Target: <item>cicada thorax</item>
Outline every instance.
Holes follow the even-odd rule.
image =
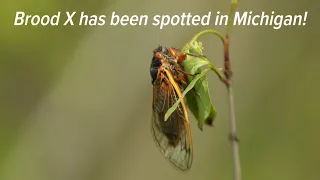
[[[185,81],[186,79],[186,74],[184,73],[184,69],[181,65],[180,63],[184,60],[186,56],[182,53],[178,53],[175,48],[169,48],[162,46],[160,46],[153,50],[154,55],[152,61],[150,71],[152,79],[152,84],[156,78],[157,78],[159,73],[158,70],[160,66],[164,67],[171,72],[174,78],[177,82],[177,83],[182,84],[185,88],[187,84]]]

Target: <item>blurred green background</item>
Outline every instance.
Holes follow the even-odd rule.
[[[112,1],[100,0],[96,1],[54,0],[1,1],[1,26],[0,41],[1,45],[0,82],[0,180],[107,180],[173,179],[178,180],[205,179],[228,180],[232,179],[232,164],[231,147],[228,139],[229,125],[226,90],[213,73],[209,74],[211,96],[218,112],[214,128],[205,127],[204,132],[199,131],[192,116],[191,121],[194,143],[194,162],[191,171],[187,173],[179,172],[167,162],[154,144],[150,131],[152,91],[151,79],[149,71],[153,48],[160,44],[177,47],[182,47],[195,33],[208,28],[214,28],[224,32],[225,26],[209,27],[166,27],[162,30],[151,25],[139,27],[111,27],[107,25],[102,27],[66,26],[49,27],[13,26],[15,12],[20,10],[30,14],[54,14],[58,11],[84,11],[89,14],[103,14],[110,15],[113,10],[122,15],[145,14],[152,16],[158,14],[179,14],[183,12],[204,15],[210,10],[213,17],[218,9],[222,13],[228,13],[231,0],[168,1],[126,0]],[[319,20],[316,12],[320,7],[318,2],[309,0],[303,1],[267,1],[241,0],[237,10],[242,12],[251,10],[255,13],[275,11],[280,14],[298,14],[309,11],[307,25],[303,27],[293,26],[275,30],[270,27],[234,26],[231,35],[231,58],[234,71],[234,88],[243,180],[320,180],[320,145],[318,128],[320,112],[317,108],[320,100],[318,93],[320,89],[319,81],[318,34]],[[207,57],[217,66],[222,67],[223,49],[219,40],[211,35],[201,39],[204,44]]]

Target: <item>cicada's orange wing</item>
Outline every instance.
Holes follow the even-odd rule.
[[[155,141],[157,145],[160,150],[169,161],[181,170],[187,170],[191,167],[193,159],[192,139],[189,121],[185,104],[183,99],[178,107],[165,122],[164,117],[168,109],[178,100],[181,95],[182,87],[174,80],[170,71],[163,68],[164,69],[159,69],[159,74],[160,78],[156,80],[153,86],[153,101],[152,128],[152,133]]]

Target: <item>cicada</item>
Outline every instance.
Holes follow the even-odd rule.
[[[184,81],[187,75],[192,75],[185,72],[179,62],[183,61],[185,54],[178,54],[175,48],[168,48],[163,46],[159,46],[153,50],[153,56],[150,69],[150,73],[152,78],[153,89],[152,118],[151,128],[154,139],[159,149],[170,162],[181,170],[188,170],[192,166],[193,156],[193,151],[192,138],[185,99],[182,100],[178,107],[169,117],[166,121],[164,117],[168,109],[178,100],[187,84]]]

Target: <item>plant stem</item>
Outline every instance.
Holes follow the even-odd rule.
[[[232,73],[230,60],[229,55],[229,42],[230,38],[229,37],[234,17],[235,11],[238,1],[236,0],[232,0],[231,8],[228,21],[224,47],[224,64],[225,68],[224,72],[228,83],[226,83],[227,90],[228,92],[230,120],[230,137],[232,145],[233,160],[234,170],[234,180],[241,180],[241,167],[239,153],[238,139],[236,133],[236,121],[233,94],[233,90]]]
[[[228,87],[229,106],[230,108],[230,124],[231,138],[233,154],[234,175],[234,180],[241,180],[241,167],[239,153],[238,139],[236,133],[236,122],[234,106],[233,93],[233,89],[231,85],[229,86]]]
[[[231,8],[229,13],[227,27],[227,31],[226,29],[227,34],[230,34],[231,29],[234,18],[235,10],[238,3],[238,0],[232,0],[231,4]]]
[[[188,49],[189,44],[191,44],[196,41],[199,37],[205,34],[209,34],[209,33],[217,35],[221,40],[224,45],[225,40],[224,36],[216,30],[212,29],[206,29],[208,30],[204,30],[196,34],[182,49],[182,51],[186,51],[184,50]]]
[[[230,138],[232,145],[233,160],[234,170],[234,180],[241,180],[241,167],[239,153],[238,138],[236,132],[236,123],[235,108],[233,96],[233,86],[231,66],[229,56],[229,38],[227,33],[226,38],[225,51],[224,49],[225,55],[224,61],[225,67],[225,74],[227,81],[226,85],[228,93],[229,105],[229,115],[230,121],[229,119],[230,125]]]

